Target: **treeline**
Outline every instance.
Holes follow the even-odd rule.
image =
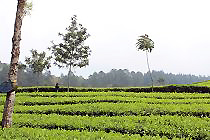
[[[151,84],[151,79],[149,73],[145,73],[130,71],[126,69],[122,70],[123,69],[116,70],[118,69],[112,69],[110,72],[106,73],[102,71],[98,72],[95,72],[86,79],[80,76],[72,75],[70,78],[70,85],[74,87],[135,87],[150,86]],[[67,86],[68,82],[68,77],[69,76],[61,74],[60,78],[53,75],[52,75],[50,71],[47,71],[39,76],[35,73],[34,74],[30,68],[25,68],[27,69],[19,69],[18,74],[18,86],[55,86],[56,83],[59,83],[60,86]],[[152,71],[152,75],[154,83],[154,85],[159,86],[159,85],[178,84],[190,84],[193,82],[198,82],[208,80],[210,79],[210,76],[206,77],[207,76],[197,76],[193,75],[165,73],[162,71]],[[7,81],[9,66],[9,65],[4,63],[0,63],[0,83]]]
[[[102,71],[98,73],[96,73],[96,72],[89,76],[87,80],[87,85],[97,87],[128,87],[151,86],[151,80],[149,72],[145,73],[130,71],[126,69],[122,70],[123,69],[115,70],[117,69],[112,69],[110,72],[106,73],[105,73]],[[158,86],[162,85],[173,84],[190,84],[193,82],[197,82],[201,81],[208,80],[210,79],[210,76],[208,77],[191,75],[181,74],[164,73],[163,71],[152,71],[152,75],[154,83],[154,85]]]

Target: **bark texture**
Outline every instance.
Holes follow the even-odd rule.
[[[12,115],[14,110],[15,94],[15,89],[17,85],[17,79],[18,65],[20,50],[21,33],[22,21],[24,17],[25,13],[25,12],[24,8],[27,0],[18,0],[16,16],[14,28],[14,34],[12,40],[12,50],[11,54],[12,54],[8,76],[12,83],[13,91],[8,93],[7,94],[2,120],[2,128],[10,128],[12,125]]]

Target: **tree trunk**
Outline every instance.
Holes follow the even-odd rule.
[[[24,10],[25,4],[27,0],[18,0],[16,16],[14,28],[14,34],[12,40],[12,50],[11,54],[12,54],[10,65],[9,73],[8,74],[9,80],[11,80],[13,89],[15,89],[17,85],[17,77],[18,65],[20,50],[21,31],[22,21],[24,17]],[[15,91],[14,90],[11,92],[7,93],[6,101],[5,103],[3,115],[2,120],[2,128],[10,128],[12,125],[12,114],[14,110],[15,95]]]
[[[150,70],[148,57],[148,52],[146,50],[147,63],[148,68],[150,76],[152,83],[152,93],[153,91],[153,80],[152,75]]]
[[[68,91],[69,93],[70,81],[71,69],[71,64],[69,69],[68,76]]]
[[[36,82],[37,86],[37,91],[35,92],[39,92],[39,88],[38,90],[39,86],[40,74],[40,72],[37,72],[36,74],[35,72],[35,76],[37,74],[37,82],[36,80],[37,84]]]

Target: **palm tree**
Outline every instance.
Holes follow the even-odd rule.
[[[32,6],[30,2],[30,6],[28,5],[27,4],[27,0],[18,0],[17,7],[15,23],[14,28],[14,34],[12,40],[12,50],[11,54],[12,54],[10,65],[9,73],[8,74],[8,78],[11,83],[12,89],[11,91],[7,92],[6,100],[3,113],[2,122],[2,128],[10,128],[12,125],[12,114],[14,109],[15,95],[15,90],[17,86],[17,77],[18,65],[20,50],[21,32],[22,22],[24,17],[27,13],[28,12],[27,10],[31,9]]]
[[[140,36],[139,40],[138,38],[137,41],[136,46],[138,50],[141,50],[146,51],[147,63],[148,68],[150,75],[150,76],[152,83],[152,92],[153,90],[153,80],[149,65],[148,54],[148,52],[152,53],[151,52],[154,47],[154,43],[149,37],[146,33],[145,35]]]

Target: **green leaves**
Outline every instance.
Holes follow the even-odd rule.
[[[209,101],[210,94],[184,93],[148,93],[116,92],[71,92],[67,93],[51,92],[37,92],[35,93],[17,93],[15,108],[14,121],[13,128],[0,131],[0,139],[75,139],[125,139],[174,139],[208,139],[210,126],[209,125],[209,112],[210,108]],[[200,114],[208,114],[208,116],[199,115]],[[0,107],[3,111],[3,103]],[[5,100],[5,95],[1,95]]]
[[[37,128],[58,129],[58,128],[66,130],[79,130],[84,131],[84,130],[88,131],[107,132],[107,133],[112,132],[124,134],[130,134],[131,136],[134,134],[138,134],[142,136],[144,135],[151,136],[164,136],[170,139],[176,138],[199,139],[208,139],[208,134],[209,124],[208,119],[199,118],[187,116],[188,117],[180,116],[156,116],[152,115],[148,116],[116,116],[110,117],[102,116],[98,117],[80,116],[67,116],[52,114],[47,115],[43,114],[14,114],[14,125],[18,127],[23,127],[25,126]]]
[[[138,50],[141,50],[151,52],[154,47],[154,43],[149,37],[146,33],[145,35],[140,36],[139,40],[138,38],[137,41],[136,46]]]
[[[26,64],[32,69],[33,73],[40,73],[45,69],[49,69],[51,67],[50,62],[51,58],[52,58],[51,56],[47,57],[46,58],[46,53],[43,51],[42,53],[38,53],[37,50],[33,50],[32,48],[31,52],[32,56],[30,57],[26,57],[25,60]]]
[[[90,36],[87,32],[87,29],[82,26],[82,24],[78,24],[77,21],[77,16],[75,15],[70,19],[72,20],[70,26],[66,28],[66,32],[65,34],[61,33],[57,34],[61,37],[62,37],[63,42],[58,44],[56,44],[52,41],[53,46],[52,46],[48,49],[51,50],[55,60],[54,64],[61,68],[62,67],[66,67],[68,68],[72,66],[75,67],[83,67],[89,64],[88,56],[89,56],[91,51],[90,50],[89,46],[85,46],[84,43],[85,40]]]
[[[28,2],[28,0],[27,0],[25,4],[24,10],[25,14],[24,12],[25,16],[27,15],[31,15],[31,12],[33,7],[33,3],[32,2]]]

